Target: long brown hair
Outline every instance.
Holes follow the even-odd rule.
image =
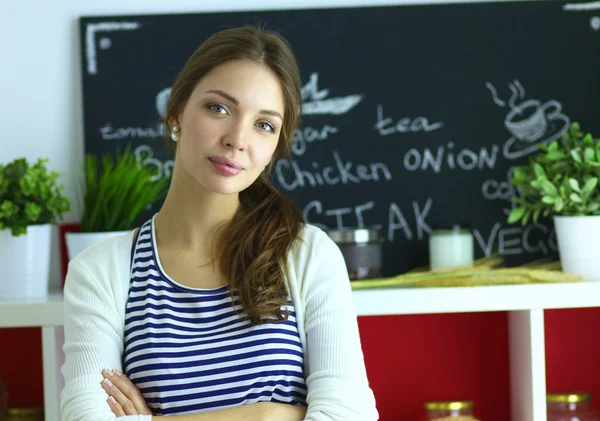
[[[288,291],[285,279],[287,272],[287,256],[299,237],[303,226],[302,212],[295,203],[278,191],[263,172],[254,183],[240,193],[240,206],[231,221],[223,227],[216,241],[216,256],[219,266],[230,283],[232,293],[238,291],[240,303],[252,323],[259,324],[266,319],[287,320],[288,312],[282,315],[281,308],[288,299]],[[194,88],[207,73],[217,66],[229,60],[241,59],[248,60],[267,66],[280,82],[284,97],[284,117],[278,144],[268,168],[270,174],[276,156],[289,156],[295,131],[299,124],[301,115],[301,81],[298,66],[291,48],[285,39],[278,34],[258,27],[249,26],[224,30],[211,36],[193,53],[176,79],[172,89],[166,115],[167,126],[181,114]]]

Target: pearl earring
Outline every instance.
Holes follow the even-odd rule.
[[[171,133],[171,137],[173,141],[177,142],[179,139],[179,137],[175,133],[179,131],[179,127],[177,126],[173,126],[172,130],[174,131]]]

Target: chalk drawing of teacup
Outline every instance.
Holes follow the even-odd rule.
[[[534,151],[538,150],[537,143],[548,143],[559,138],[568,127],[570,123],[569,118],[562,114],[562,107],[560,103],[554,100],[550,100],[543,104],[537,100],[527,100],[520,104],[513,107],[506,117],[504,122],[507,129],[513,136],[504,144],[504,154],[507,159],[515,159],[528,154]]]
[[[548,120],[554,118],[561,110],[561,105],[557,102],[553,100],[549,101],[543,105],[537,100],[528,100],[519,105],[512,108],[506,117],[505,121],[505,125],[510,132],[519,140],[525,142],[536,142],[545,134],[548,126]]]

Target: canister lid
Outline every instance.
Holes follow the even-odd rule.
[[[472,409],[473,405],[473,401],[469,400],[457,400],[455,401],[435,401],[425,402],[424,407],[427,411],[447,411],[467,409]]]
[[[591,400],[591,393],[583,392],[579,393],[573,393],[551,394],[547,394],[547,402],[567,403],[571,403],[582,402]]]
[[[36,407],[32,407],[30,408],[8,408],[7,411],[6,415],[9,416],[22,416],[43,415],[44,413],[44,409],[42,408]]]
[[[337,244],[352,243],[366,243],[379,242],[380,235],[378,230],[372,229],[344,229],[342,230],[333,230],[327,231],[328,236]]]
[[[459,232],[472,232],[472,227],[470,224],[466,223],[447,224],[441,223],[430,224],[433,231],[438,232],[458,233]]]

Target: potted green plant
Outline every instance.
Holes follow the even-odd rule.
[[[600,177],[600,142],[589,133],[584,134],[577,122],[573,122],[559,141],[538,145],[541,151],[529,158],[529,164],[514,168],[510,183],[520,189],[520,197],[515,200],[519,204],[509,213],[508,222],[512,223],[521,222],[524,226],[529,221],[537,222],[540,216],[553,217],[562,269],[566,272],[580,275],[591,280],[600,280],[600,189],[598,185]]]
[[[104,238],[124,233],[133,229],[138,216],[148,207],[164,197],[167,191],[168,179],[157,177],[157,173],[147,166],[142,165],[128,144],[123,153],[116,151],[116,159],[110,154],[103,154],[100,158],[93,154],[87,154],[81,172],[82,178],[81,183],[82,207],[81,227],[78,232],[69,232],[65,235],[69,260],[90,245]]]
[[[63,194],[64,186],[56,182],[60,174],[54,171],[49,171],[46,165],[48,160],[40,158],[33,166],[24,158],[19,158],[5,165],[0,165],[0,265],[3,275],[0,281],[0,299],[31,299],[45,297],[48,293],[51,238],[52,228],[70,208],[70,202]]]

